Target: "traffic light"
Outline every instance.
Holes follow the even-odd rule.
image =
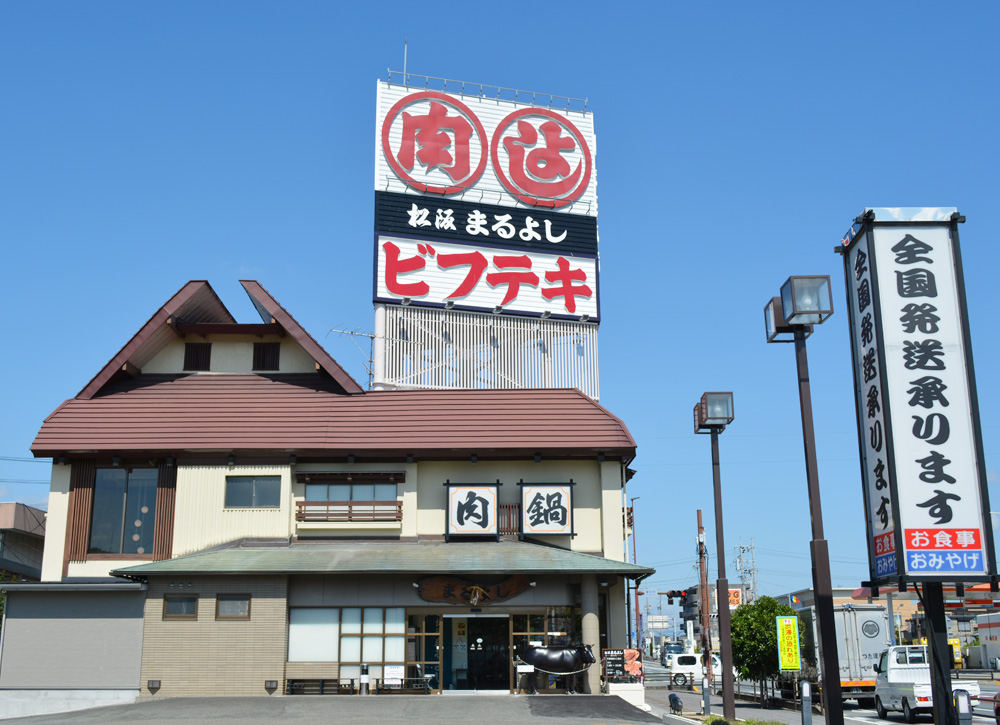
[[[683,607],[686,603],[687,594],[686,590],[671,590],[666,593],[668,597],[668,604],[673,605],[673,598],[678,598],[682,601],[680,603]]]

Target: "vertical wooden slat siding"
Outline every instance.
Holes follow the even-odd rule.
[[[96,465],[92,459],[73,461],[70,479],[70,492],[64,565],[64,576],[67,576],[68,562],[81,562],[86,560],[96,472]]]
[[[174,521],[177,470],[176,465],[168,466],[161,461],[159,468],[157,487],[156,512],[154,528],[154,537],[153,556],[154,560],[171,559]]]

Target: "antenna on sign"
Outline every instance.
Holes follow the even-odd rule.
[[[407,77],[406,73],[407,61],[408,39],[404,36],[404,53],[403,76],[403,85],[406,86],[408,85]]]

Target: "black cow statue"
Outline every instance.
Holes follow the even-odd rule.
[[[567,675],[566,692],[571,694],[576,692],[576,675],[597,661],[589,645],[553,647],[529,646],[525,647],[520,660],[546,673]],[[530,688],[530,694],[537,694],[534,675],[529,678]]]

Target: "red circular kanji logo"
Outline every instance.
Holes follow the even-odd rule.
[[[592,156],[585,139],[575,125],[559,114],[547,109],[527,108],[512,112],[497,125],[491,144],[491,160],[498,179],[509,192],[524,203],[537,206],[554,207],[566,206],[579,199],[588,186],[592,171]],[[499,150],[501,141],[507,154],[506,174],[500,159]],[[515,121],[517,125],[517,135],[503,135]]]
[[[434,91],[423,91],[406,96],[395,103],[383,121],[381,135],[383,153],[392,170],[408,185],[416,190],[445,195],[459,192],[472,186],[482,176],[487,160],[486,134],[481,123],[468,107],[453,97]],[[403,110],[416,105],[413,114]],[[478,161],[474,158],[478,151]]]

